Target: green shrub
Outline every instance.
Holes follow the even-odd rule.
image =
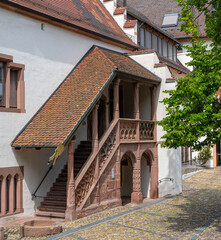
[[[211,147],[210,146],[206,146],[204,147],[203,147],[201,151],[199,153],[197,159],[199,163],[203,166],[205,166],[205,165],[209,159],[210,159],[212,155],[211,154],[211,149],[210,151]]]

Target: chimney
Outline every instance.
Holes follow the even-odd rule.
[[[127,5],[127,0],[123,0],[123,7],[126,7]]]

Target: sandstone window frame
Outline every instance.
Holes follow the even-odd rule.
[[[8,55],[0,53],[0,63],[3,63],[4,67],[4,72],[2,81],[3,100],[1,105],[0,106],[0,112],[10,112],[21,113],[25,113],[25,90],[24,75],[25,65],[23,64],[14,63],[13,60],[13,56]],[[16,84],[14,84],[14,90],[13,88],[14,93],[10,90],[10,86],[13,86],[11,77],[12,75],[12,71],[16,77]],[[16,95],[13,99],[13,94]]]
[[[17,214],[22,213],[24,212],[23,205],[23,185],[24,171],[24,167],[22,166],[19,166],[15,167],[10,167],[0,168],[0,181],[1,185],[0,190],[1,190],[0,197],[0,218],[8,216]],[[7,184],[7,180],[8,178],[8,182]]]

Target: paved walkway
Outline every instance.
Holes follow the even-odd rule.
[[[73,222],[63,223],[64,233],[46,239],[73,240],[118,240],[161,239],[221,239],[221,168],[217,168],[202,171],[184,180],[183,193],[177,196],[150,202],[138,207],[128,205],[99,213],[78,220]],[[8,229],[8,239],[20,239],[16,227]]]

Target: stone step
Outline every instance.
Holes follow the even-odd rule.
[[[65,216],[65,213],[55,212],[51,211],[53,212],[46,211],[45,213],[45,211],[41,211],[37,210],[35,213],[36,216],[42,217],[57,218],[63,218],[64,220]]]
[[[41,207],[51,207],[49,208],[58,207],[66,207],[66,202],[58,201],[43,201],[40,206]]]
[[[66,207],[61,207],[55,206],[57,207],[54,206],[52,207],[39,207],[38,209],[39,211],[50,212],[56,212],[65,213]]]
[[[58,192],[60,191],[56,192],[52,192],[50,190],[47,194],[47,197],[52,196],[61,196],[66,197],[66,192]]]
[[[55,202],[54,201],[56,202],[59,201],[63,203],[65,202],[66,204],[66,196],[47,196],[49,197],[45,197],[44,200],[45,201]]]

